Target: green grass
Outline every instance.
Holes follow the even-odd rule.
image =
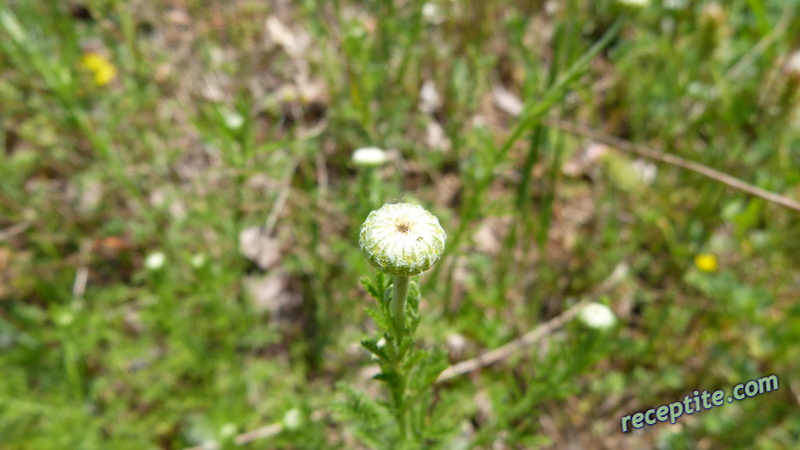
[[[448,1],[220,2],[85,2],[86,15],[60,1],[6,1],[0,8],[0,314],[0,448],[182,448],[213,442],[233,448],[239,434],[282,421],[289,410],[301,410],[302,425],[248,444],[255,448],[360,448],[358,418],[342,413],[348,385],[370,397],[381,396],[378,383],[365,376],[376,365],[357,344],[375,330],[365,308],[374,304],[357,280],[374,272],[359,251],[357,231],[368,211],[363,174],[349,160],[356,147],[375,146],[392,150],[393,159],[374,173],[380,184],[380,201],[419,202],[438,217],[449,236],[445,256],[421,278],[419,344],[448,351],[451,364],[504,345],[592,294],[621,262],[630,267],[627,276],[599,299],[616,311],[620,325],[604,334],[573,322],[508,360],[437,385],[430,413],[431,447],[455,448],[605,446],[612,448],[793,448],[800,439],[798,408],[800,220],[795,212],[724,186],[699,174],[661,164],[651,185],[637,179],[633,156],[610,150],[575,174],[564,169],[593,143],[547,125],[547,118],[580,124],[709,166],[764,189],[794,198],[800,198],[800,122],[798,118],[799,71],[788,66],[800,27],[793,1],[730,0],[714,8],[699,0],[671,10],[656,2],[640,9],[610,1],[514,2]],[[780,376],[780,390],[630,434],[620,433],[620,417],[679,400],[693,391],[724,389],[771,373]],[[265,227],[275,259],[262,268],[242,255],[238,236],[253,226]],[[118,70],[111,83],[99,86],[81,60],[89,51],[99,54]],[[501,85],[521,100],[518,118],[494,106],[494,86]],[[423,82],[433,82],[440,100],[429,113],[419,108]],[[693,262],[701,252],[718,256],[719,270],[703,273]],[[143,261],[156,251],[167,257],[161,270],[148,270]],[[266,277],[260,297],[248,287]]]

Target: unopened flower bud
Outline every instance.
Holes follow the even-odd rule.
[[[365,167],[374,167],[382,165],[388,160],[386,152],[380,148],[374,147],[366,147],[357,149],[353,154],[352,157],[353,162],[358,166]]]
[[[591,303],[582,309],[579,314],[579,318],[583,323],[589,327],[599,329],[607,329],[614,325],[616,318],[612,310],[607,306],[603,304],[594,302],[596,303]]]
[[[386,204],[381,208],[370,213],[360,229],[359,245],[364,255],[375,268],[387,274],[395,276],[411,276],[418,275],[431,267],[439,258],[444,251],[446,235],[437,218],[420,206],[404,203]]]

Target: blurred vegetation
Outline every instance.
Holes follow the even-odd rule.
[[[545,125],[543,118],[574,122],[703,164],[772,192],[798,199],[800,176],[800,21],[795,0],[546,1],[237,1],[5,0],[0,6],[0,329],[0,444],[5,449],[235,447],[245,432],[277,423],[276,433],[248,445],[260,448],[359,448],[370,444],[359,439],[357,419],[341,412],[346,390],[376,397],[375,364],[357,343],[375,328],[364,309],[374,304],[357,280],[373,272],[357,247],[357,230],[369,210],[387,201],[419,202],[438,216],[448,234],[447,252],[434,269],[420,277],[420,345],[445,349],[452,364],[511,341],[587,297],[622,263],[628,275],[601,298],[619,316],[618,327],[603,333],[574,322],[508,360],[436,386],[432,448],[796,448],[800,439],[800,301],[800,215],[683,169],[644,161]],[[777,373],[780,390],[623,435],[619,418],[682,399],[696,390],[712,391]],[[375,171],[381,198],[366,190],[350,154],[364,145],[389,149],[390,162]]]

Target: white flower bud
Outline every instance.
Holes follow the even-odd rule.
[[[166,258],[164,254],[160,252],[155,252],[148,255],[145,260],[145,267],[152,271],[156,271],[162,268],[165,262]]]
[[[618,2],[624,5],[635,7],[645,7],[649,4],[649,0],[618,0]]]
[[[359,244],[363,254],[375,268],[387,274],[395,276],[411,276],[418,275],[431,267],[438,259],[444,251],[446,235],[437,218],[420,206],[404,203],[386,204],[381,208],[370,213],[360,230]]]
[[[191,264],[194,268],[198,269],[203,267],[206,263],[207,259],[206,260],[206,255],[202,253],[197,253],[192,256],[191,260]]]
[[[219,434],[221,438],[225,439],[230,438],[236,435],[237,429],[235,425],[231,423],[230,423],[223,425],[220,430]]]
[[[582,309],[579,314],[579,318],[583,323],[592,328],[601,329],[609,328],[614,325],[616,318],[612,310],[607,306],[603,304],[594,302],[596,303],[591,303]]]
[[[366,147],[357,149],[353,154],[352,159],[356,165],[364,167],[374,167],[382,165],[388,160],[386,152],[380,148],[374,147]]]
[[[285,413],[282,421],[285,428],[289,430],[296,430],[300,428],[303,422],[303,418],[302,413],[299,409],[293,408]]]

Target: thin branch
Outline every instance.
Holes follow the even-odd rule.
[[[29,222],[20,222],[4,230],[0,231],[0,241],[6,240],[23,232],[33,225]]]
[[[547,119],[542,122],[547,126],[577,135],[583,136],[611,147],[643,157],[676,166],[705,176],[733,188],[770,202],[800,212],[800,202],[791,198],[765,190],[707,166],[667,153],[659,152],[649,148],[626,141],[579,124],[565,122],[554,119]]]
[[[267,218],[264,227],[262,231],[264,235],[269,236],[271,235],[277,222],[279,216],[289,195],[291,187],[291,180],[294,174],[298,164],[298,160],[294,160],[287,169],[282,182],[282,187],[270,213]]]
[[[449,367],[442,372],[435,382],[440,383],[460,375],[468,373],[478,369],[495,363],[506,358],[524,348],[538,341],[542,338],[549,335],[554,331],[573,319],[583,308],[589,304],[591,298],[586,298],[575,305],[563,313],[522,336],[496,349],[484,353],[475,358],[461,362]]]
[[[260,439],[277,435],[283,431],[283,422],[278,422],[247,432],[237,435],[234,441],[237,445],[243,445]]]
[[[82,298],[85,292],[88,281],[89,272],[88,267],[91,245],[91,241],[87,240],[81,244],[80,249],[78,267],[73,285],[72,292],[73,298],[77,299]]]
[[[475,358],[458,363],[445,369],[439,376],[435,382],[440,383],[458,376],[495,363],[506,358],[549,335],[576,317],[579,312],[591,302],[593,298],[609,290],[623,279],[629,270],[625,263],[620,263],[606,280],[589,296],[558,316],[520,337],[496,349],[484,353]]]
[[[790,391],[794,396],[794,397],[799,406],[800,404],[800,385],[792,381],[789,382]]]

